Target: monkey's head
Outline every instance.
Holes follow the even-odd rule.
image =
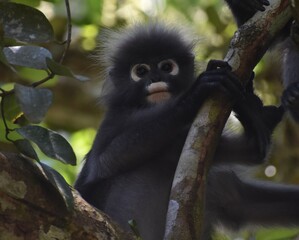
[[[106,39],[107,43],[104,47],[105,62],[108,70],[108,81],[112,81],[113,89],[108,96],[114,102],[133,105],[137,106],[152,105],[157,103],[164,102],[185,92],[194,79],[194,56],[193,49],[194,43],[188,40],[178,29],[155,23],[156,24],[140,25],[112,35]]]

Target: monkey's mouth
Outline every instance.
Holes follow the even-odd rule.
[[[162,102],[168,100],[171,96],[167,83],[163,82],[156,82],[158,83],[153,83],[148,86],[147,89],[148,93],[147,100],[152,103],[157,103]]]

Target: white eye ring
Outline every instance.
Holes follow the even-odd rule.
[[[133,66],[131,70],[131,78],[135,81],[137,82],[138,81],[146,75],[150,70],[150,66],[146,64],[137,64]]]
[[[168,60],[164,60],[159,63],[158,64],[159,69],[163,71],[164,72],[169,73],[169,74],[174,76],[178,74],[179,72],[179,67],[177,63],[172,59],[166,59]]]

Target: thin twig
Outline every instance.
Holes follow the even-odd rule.
[[[64,59],[66,54],[68,51],[70,47],[71,39],[72,29],[71,18],[71,14],[69,0],[65,0],[65,3],[67,15],[67,34],[66,47],[59,62],[60,63],[62,63]]]
[[[43,79],[40,80],[31,84],[31,86],[35,88],[36,87],[48,81],[53,78],[54,78],[55,74],[53,73],[49,73],[49,75]]]

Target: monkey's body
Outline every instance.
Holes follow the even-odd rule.
[[[231,163],[250,165],[262,163],[269,143],[272,130],[281,119],[283,112],[282,108],[264,107],[258,97],[253,94],[253,90],[249,83],[246,93],[225,62],[210,62],[206,71],[197,78],[194,77],[194,59],[191,42],[186,41],[177,31],[158,24],[150,24],[127,32],[120,41],[115,41],[114,49],[108,48],[106,61],[109,72],[108,80],[112,86],[106,97],[107,113],[97,135],[92,148],[86,158],[85,164],[76,183],[76,188],[88,202],[105,212],[125,228],[129,229],[128,221],[132,219],[137,220],[137,226],[144,240],[158,240],[163,239],[170,190],[175,170],[189,129],[202,103],[215,89],[221,90],[229,96],[234,104],[233,108],[245,130],[240,136],[222,136],[215,154],[215,166],[211,169],[207,182],[205,227],[202,239],[209,239],[211,225],[220,222],[234,229],[247,224],[282,224],[299,223],[299,188],[273,185],[241,180],[230,166]]]
[[[164,152],[160,152],[158,156],[149,156],[153,159],[149,159],[146,164],[137,168],[98,183],[97,187],[93,189],[93,192],[89,202],[105,212],[120,224],[125,229],[129,230],[128,220],[136,220],[138,229],[144,239],[163,239],[169,194],[176,165],[175,160],[179,154],[180,148],[182,143],[177,143],[172,146],[167,147]],[[181,141],[181,139],[177,139],[176,141]]]

